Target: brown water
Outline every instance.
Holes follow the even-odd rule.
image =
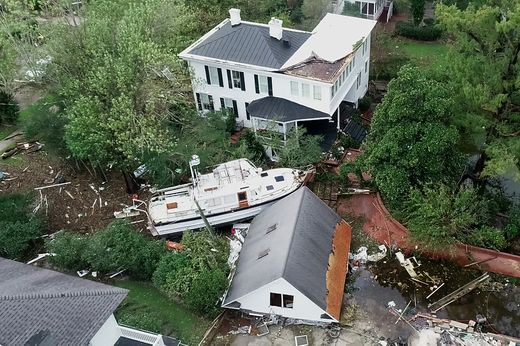
[[[388,312],[387,305],[388,301],[394,301],[399,309],[403,309],[410,300],[412,312],[429,312],[428,305],[436,301],[483,274],[479,271],[461,268],[449,262],[437,261],[417,258],[422,265],[416,269],[417,273],[426,272],[432,277],[446,283],[429,299],[425,299],[431,292],[429,287],[415,284],[405,270],[399,264],[395,256],[389,254],[386,258],[376,263],[368,263],[366,267],[358,269],[357,278],[353,284],[353,295],[356,303],[369,313],[377,328],[394,329],[393,336],[408,336],[412,329],[403,323],[393,324],[397,318]],[[466,323],[470,320],[475,320],[477,314],[485,316],[490,324],[482,330],[513,336],[520,337],[520,289],[518,280],[492,274],[490,283],[482,286],[437,312],[438,317],[451,319]]]

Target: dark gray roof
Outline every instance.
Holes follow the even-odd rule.
[[[322,119],[327,119],[331,116],[327,114],[288,100],[283,98],[274,97],[268,96],[251,102],[248,107],[247,110],[252,117],[254,117],[282,122],[289,122],[297,120]]]
[[[53,340],[52,345],[87,345],[92,338],[127,295],[127,290],[67,275],[57,272],[0,258],[0,345],[7,345],[11,346],[24,345],[28,340],[35,341]],[[40,342],[34,345],[44,345]]]
[[[255,24],[242,23],[233,27],[228,21],[214,33],[188,52],[190,54],[240,63],[277,69],[281,68],[284,64],[310,36],[311,33],[288,30],[284,29],[282,40],[278,40],[269,36],[269,27]],[[283,40],[287,40],[291,43],[289,47],[285,46]]]
[[[337,223],[342,219],[313,193],[306,186],[279,201],[255,217],[250,227],[241,251],[235,275],[223,305],[231,303],[249,293],[279,278],[283,278],[325,311],[327,307],[327,297],[326,278],[329,256],[332,250],[332,241]],[[269,249],[268,255],[259,259],[259,253]],[[267,229],[276,224],[276,229],[266,235]]]

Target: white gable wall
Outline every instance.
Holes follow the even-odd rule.
[[[241,303],[240,310],[250,310],[246,312],[257,314],[274,314],[289,318],[298,319],[309,321],[326,323],[337,322],[335,319],[324,319],[320,316],[326,312],[318,306],[283,278],[280,278],[236,300],[237,302]],[[293,308],[287,308],[270,306],[270,293],[276,293],[294,295],[294,301]]]
[[[366,37],[366,49],[363,55],[363,45],[360,46],[355,53],[355,64],[352,71],[346,80],[335,94],[330,103],[330,107],[329,112],[332,113],[337,109],[343,100],[357,104],[357,102],[360,98],[364,97],[368,89],[368,85],[370,66],[370,52],[371,36]],[[357,76],[361,73],[361,83],[359,87],[357,87]],[[367,68],[365,72],[365,61],[367,64]]]
[[[121,331],[117,322],[113,314],[112,313],[107,320],[94,336],[91,340],[89,344],[91,346],[95,346],[114,345],[121,335]]]

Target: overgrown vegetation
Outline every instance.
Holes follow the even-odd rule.
[[[104,229],[90,235],[79,235],[65,232],[58,234],[54,240],[47,242],[47,250],[58,255],[51,258],[51,263],[62,269],[75,270],[87,269],[104,273],[108,273],[126,269],[126,273],[133,278],[140,280],[150,280],[159,261],[167,251],[163,242],[148,239],[146,236],[135,231],[128,222],[119,220],[112,223]]]
[[[113,281],[114,285],[130,290],[128,296],[115,312],[115,316],[120,324],[132,326],[141,329],[166,335],[170,335],[180,339],[183,343],[191,345],[196,345],[201,339],[209,325],[210,321],[195,314],[180,303],[171,301],[168,296],[161,292],[150,283],[125,280]]]
[[[0,89],[0,126],[5,125],[13,124],[16,120],[18,116],[19,112],[19,108],[18,104],[11,93]]]
[[[420,64],[421,68],[402,67],[397,78],[389,84],[389,92],[375,113],[365,152],[360,161],[371,174],[386,203],[397,216],[406,223],[415,237],[429,244],[441,245],[445,243],[458,241],[501,250],[507,247],[520,232],[516,207],[493,188],[489,188],[488,179],[505,175],[519,178],[520,144],[518,133],[520,103],[518,99],[520,71],[519,65],[519,5],[507,1],[483,2],[460,6],[465,10],[443,4],[437,4],[438,25],[454,40],[446,58],[432,65]],[[469,146],[479,158],[475,165],[469,165],[469,170],[464,171],[463,164]]]
[[[39,140],[46,145],[46,149],[58,155],[67,155],[68,151],[65,145],[64,138],[66,119],[63,108],[63,104],[56,99],[58,98],[51,96],[47,96],[21,112],[18,121],[19,124],[23,130],[27,139]]]
[[[182,298],[190,308],[197,312],[215,316],[218,310],[216,304],[228,284],[227,277],[229,269],[227,262],[229,251],[228,242],[223,238],[215,238],[205,231],[201,232],[188,232],[183,235],[183,244],[185,251],[178,253],[169,253],[162,258],[153,277],[154,284],[172,298]]]
[[[0,195],[0,257],[5,257],[11,259],[21,259],[30,252],[30,248],[43,233],[44,223],[42,218],[37,214],[33,214],[33,199],[31,195],[18,194]]]
[[[395,32],[397,35],[416,40],[425,41],[433,41],[437,40],[441,37],[442,33],[442,29],[437,26],[433,24],[429,25],[417,25],[413,23],[409,22],[398,22],[395,27]]]

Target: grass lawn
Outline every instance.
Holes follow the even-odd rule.
[[[198,343],[209,326],[211,321],[207,320],[196,315],[183,306],[173,301],[149,283],[126,280],[115,281],[113,285],[131,290],[126,299],[118,309],[115,314],[118,321],[122,324],[178,338],[184,343],[192,345]]]
[[[450,47],[447,44],[439,42],[430,42],[408,41],[401,40],[397,45],[404,53],[412,59],[422,63],[429,64],[444,59]]]

